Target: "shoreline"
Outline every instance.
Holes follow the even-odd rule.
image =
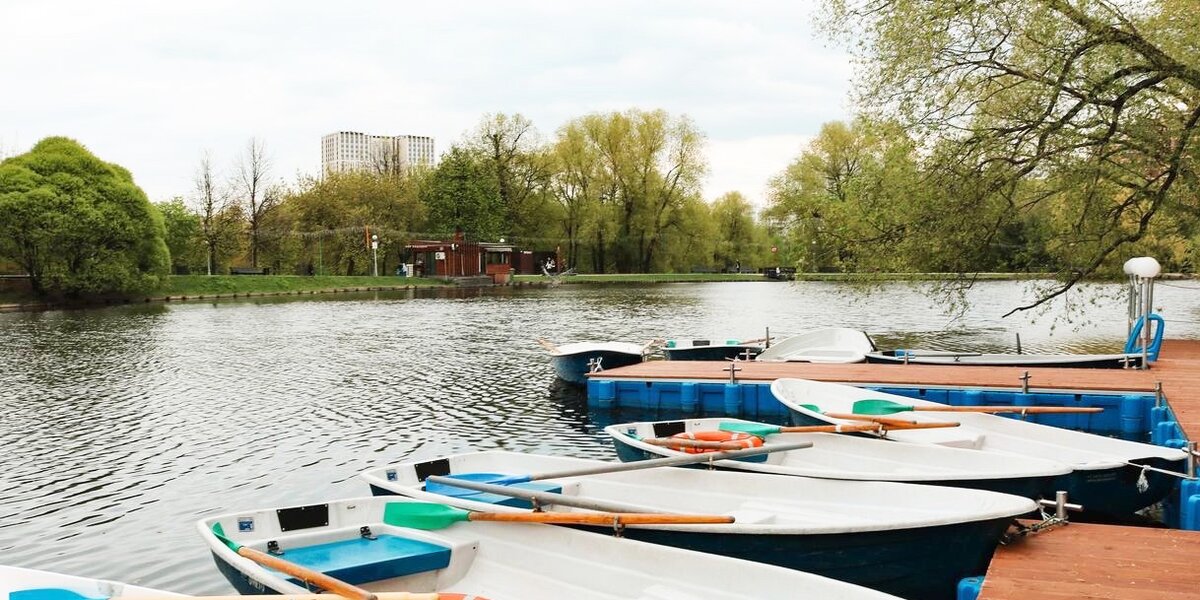
[[[195,275],[177,275],[170,278],[167,285],[151,293],[120,297],[102,297],[65,301],[44,301],[25,293],[0,292],[0,313],[68,309],[83,309],[135,304],[260,297],[298,296],[459,287],[453,280],[388,276]],[[612,284],[616,285],[685,283],[766,282],[788,283],[783,280],[770,279],[759,273],[664,273],[660,274],[585,274],[564,276],[516,275],[507,283],[477,287],[549,287],[564,284]],[[794,281],[864,283],[941,281],[968,279],[976,281],[1025,281],[1054,278],[1052,273],[981,273],[966,277],[951,273],[796,273]],[[1162,279],[1175,280],[1192,278],[1182,274],[1163,274]]]

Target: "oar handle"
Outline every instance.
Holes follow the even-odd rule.
[[[379,600],[374,593],[321,573],[246,546],[240,546],[237,551],[239,555],[260,564],[308,582],[343,597],[355,600]]]
[[[721,524],[732,523],[736,520],[733,516],[723,515],[660,514],[654,513],[594,513],[548,512],[509,513],[469,512],[468,519],[473,521],[524,522],[565,524],[625,525],[646,524]]]
[[[918,423],[918,421],[907,419],[892,418],[879,416],[851,413],[835,413],[827,412],[822,414],[831,418],[873,422],[891,426],[913,425]]]
[[[812,442],[799,442],[792,444],[762,446],[755,448],[732,450],[724,450],[717,452],[671,457],[626,463],[612,463],[596,466],[539,473],[527,475],[522,481],[534,481],[630,471],[669,466],[678,466],[703,463],[720,460],[741,458],[782,451],[787,451],[812,447]],[[445,479],[446,485],[459,485],[450,479]]]
[[[861,424],[844,424],[813,426],[792,426],[779,428],[779,433],[839,433],[850,432],[873,431],[880,429],[882,425],[881,423],[865,423]]]
[[[1017,413],[1040,414],[1078,413],[1099,413],[1105,409],[1098,407],[1069,407],[1047,406],[915,406],[910,410],[926,412],[969,412],[992,413]]]
[[[695,440],[683,438],[644,438],[639,441],[652,445],[671,448],[679,448],[684,447],[704,449],[727,450],[735,450],[745,447],[738,443],[714,441]]]

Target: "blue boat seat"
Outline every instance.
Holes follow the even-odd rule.
[[[484,492],[477,492],[469,494],[457,495],[460,499],[503,506],[531,509],[533,504],[524,499]],[[562,493],[562,485],[552,482],[545,482],[533,481],[519,483],[507,484],[506,487],[528,490],[555,493]]]
[[[285,548],[284,559],[352,584],[361,584],[444,568],[449,565],[451,554],[450,548],[418,540],[383,534],[372,540],[359,538],[293,548]],[[299,579],[291,578],[291,582],[304,585]]]

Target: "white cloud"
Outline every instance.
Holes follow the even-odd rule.
[[[266,140],[280,178],[318,170],[320,135],[337,130],[434,135],[441,152],[488,112],[520,112],[530,117],[548,138],[565,120],[593,111],[637,107],[690,115],[710,138],[709,197],[736,188],[758,202],[767,178],[785,166],[823,121],[847,117],[848,59],[813,36],[810,23],[813,3],[776,0],[734,4],[717,0],[641,2],[472,1],[426,4],[376,1],[351,3],[195,1],[105,3],[53,0],[7,6],[0,28],[0,79],[7,89],[0,97],[0,147],[27,146],[47,135],[74,136],[103,158],[128,167],[153,200],[189,193],[193,168],[204,149],[212,150],[217,166],[229,165],[252,135]]]
[[[709,140],[707,152],[711,173],[703,195],[710,201],[728,192],[739,191],[752,203],[763,208],[766,204],[766,189],[769,179],[779,173],[798,156],[803,148],[814,137],[810,135],[785,134],[732,140]]]

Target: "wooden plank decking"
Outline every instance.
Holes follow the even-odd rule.
[[[1193,567],[1200,554],[1200,532],[1074,523],[1024,539],[1018,543],[998,549],[985,577],[979,600],[1073,600],[1084,599],[1107,600],[1200,600],[1200,571]]]
[[[999,549],[988,570],[979,600],[1066,600],[1071,599],[1120,600],[1200,600],[1200,569],[1194,568],[1200,555],[1200,532],[1074,523]],[[1031,388],[1106,391],[1153,391],[1158,382],[1179,424],[1189,439],[1200,439],[1200,341],[1169,340],[1164,342],[1159,361],[1148,370],[1117,370],[903,365],[772,363],[739,362],[739,380],[767,381],[782,377],[799,377],[833,382],[966,387],[1020,388],[1022,373],[1029,370]],[[603,372],[603,378],[711,380],[728,379],[727,363],[654,361]]]

